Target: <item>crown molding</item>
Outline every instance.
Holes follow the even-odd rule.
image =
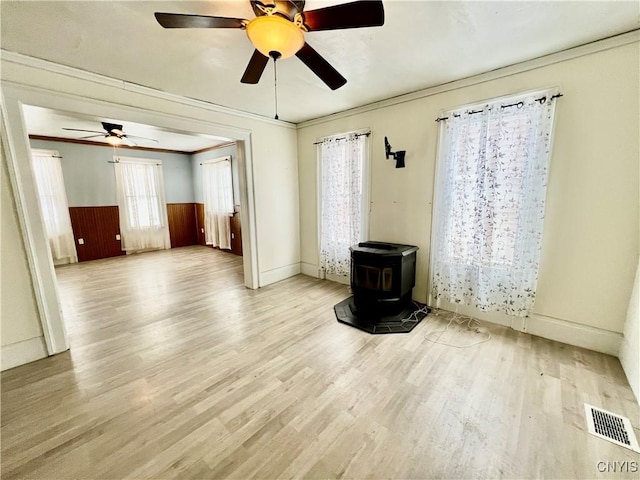
[[[108,143],[88,140],[76,139],[33,134],[29,134],[29,139],[62,143],[69,143],[102,147],[113,148],[113,146]],[[152,147],[140,146],[133,146],[122,144],[117,146],[118,149],[145,151],[151,152],[190,155],[194,154],[195,152]],[[220,148],[216,146],[207,148]]]
[[[343,111],[298,123],[297,128],[304,128],[333,121],[339,119],[356,115],[428,97],[450,91],[483,83],[569,60],[634,43],[640,42],[640,28],[631,31],[575,47],[483,73],[409,93],[401,95]]]
[[[196,150],[189,154],[194,155],[211,151],[217,150],[228,147],[236,145],[235,141],[225,143],[221,144]]]
[[[178,95],[122,80],[64,65],[6,50],[0,48],[0,59],[4,62],[12,63],[18,65],[35,68],[57,74],[119,89],[126,91],[198,108],[224,114],[294,129],[297,127],[294,123],[263,116],[204,101]]]

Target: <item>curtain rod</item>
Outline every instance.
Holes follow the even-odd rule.
[[[500,106],[501,109],[507,108],[515,106],[520,109],[524,104],[523,100],[515,103]],[[538,102],[542,105],[547,99],[546,95],[541,97],[533,100]],[[559,93],[550,97],[549,100],[553,100],[563,96],[563,94]],[[473,110],[468,112],[469,115],[480,113],[486,110],[483,109],[475,111]],[[450,118],[448,116],[444,117],[439,117],[435,119],[436,123]],[[453,113],[452,115],[457,118],[461,115]],[[488,109],[491,110],[491,108]]]
[[[116,160],[108,160],[107,163],[117,164],[122,163],[128,163],[142,165],[162,166],[162,163],[146,162],[138,162],[126,160],[122,161],[121,160],[119,156]],[[135,161],[135,156],[134,158]]]
[[[337,141],[342,140],[344,140],[348,137],[344,136],[346,137],[332,138],[328,138],[319,142],[315,142],[312,144],[316,145],[324,143],[327,141],[333,140]],[[364,133],[358,133],[352,135],[355,137],[366,136],[370,136],[371,132],[368,132]]]
[[[129,163],[136,163],[134,162],[124,162],[110,160],[106,162],[112,164]],[[162,164],[160,163],[150,163],[147,165],[156,166],[162,166]]]
[[[202,166],[205,164],[215,164],[225,162],[225,161],[231,163],[231,155],[229,155],[219,160],[213,159],[209,160],[205,160],[198,165]]]

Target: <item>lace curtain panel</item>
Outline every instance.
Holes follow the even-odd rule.
[[[233,215],[234,209],[231,164],[229,159],[203,163],[203,189],[205,212],[205,244],[222,249],[231,249],[231,236],[230,219]]]
[[[114,164],[115,169],[121,233],[122,250],[131,252],[155,249],[167,249],[171,248],[168,225],[162,168],[156,161],[147,161],[134,159],[128,160],[120,158],[119,162]]]
[[[525,316],[532,312],[535,299],[538,274],[555,103],[551,90],[527,96],[489,104],[472,110],[448,112],[448,119],[441,122],[439,153],[435,190],[432,249],[432,293],[433,299],[468,305],[487,311],[497,311],[516,316]]]
[[[363,183],[368,137],[363,134],[340,135],[339,139],[328,139],[319,144],[320,167],[321,171],[320,202],[320,253],[319,266],[322,275],[350,276],[350,252],[349,247],[361,241],[365,230],[363,226],[364,216]]]
[[[68,205],[60,159],[55,152],[45,152],[34,150],[32,154],[32,163],[40,208],[54,263],[77,263],[77,254]]]

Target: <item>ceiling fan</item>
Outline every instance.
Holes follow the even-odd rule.
[[[255,49],[241,80],[242,83],[257,84],[270,58],[277,59],[290,57],[294,54],[328,86],[334,90],[346,84],[346,79],[304,40],[304,32],[309,32],[379,26],[384,25],[384,10],[381,0],[357,1],[308,11],[304,11],[305,1],[281,0],[274,0],[268,3],[254,0],[249,1],[256,16],[253,20],[212,16],[156,12],[155,17],[163,28],[236,28],[245,30]]]
[[[108,143],[114,146],[118,146],[125,142],[133,146],[137,146],[137,143],[131,139],[136,138],[141,140],[150,141],[158,143],[158,140],[126,134],[123,130],[123,125],[105,122],[101,122],[104,132],[89,130],[70,128],[63,128],[63,130],[93,133],[92,135],[81,137],[78,139],[88,139],[100,137],[105,137],[107,142]]]

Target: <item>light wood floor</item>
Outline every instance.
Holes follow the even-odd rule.
[[[429,316],[410,334],[373,336],[336,322],[332,306],[348,296],[345,286],[300,276],[254,291],[243,288],[241,258],[197,246],[66,266],[58,269],[60,292],[72,347],[71,351],[2,373],[2,478],[183,478],[584,478],[637,478],[637,472],[602,474],[596,469],[598,461],[640,461],[637,454],[585,433],[584,401],[631,418],[637,430],[639,410],[616,358],[496,327],[489,342],[464,350],[426,342],[424,334],[447,323],[449,316]],[[450,341],[469,342],[468,332],[453,329]]]

